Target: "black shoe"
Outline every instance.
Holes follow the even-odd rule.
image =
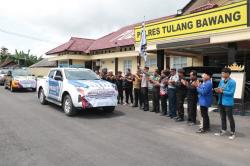
[[[143,111],[149,111],[149,109],[143,109]]]
[[[149,111],[152,112],[156,112],[153,110]]]
[[[177,120],[179,118],[177,117],[173,117],[174,120]]]
[[[155,113],[160,113],[160,111],[155,111]]]
[[[196,133],[201,134],[203,134],[207,132],[207,131],[202,128],[201,128],[197,131],[196,132]]]
[[[138,105],[132,105],[132,107],[138,107]]]

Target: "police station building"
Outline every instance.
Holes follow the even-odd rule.
[[[145,25],[147,40],[148,64],[151,69],[179,68],[193,66],[204,66],[223,67],[234,64],[235,70],[245,71],[246,75],[246,81],[250,81],[250,23],[249,19],[250,7],[250,0],[191,0],[186,6],[177,12],[177,14],[147,21],[146,20]],[[103,68],[107,68],[113,70],[115,74],[119,70],[125,72],[129,67],[134,74],[139,66],[144,67],[144,62],[139,56],[139,45],[141,38],[142,23],[129,25],[98,39],[72,38],[67,42],[47,52],[50,61],[54,61],[60,66],[80,65],[95,70]]]

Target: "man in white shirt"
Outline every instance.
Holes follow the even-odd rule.
[[[169,108],[169,115],[168,115],[171,119],[176,117],[177,116],[176,109],[176,90],[175,83],[177,82],[179,78],[177,74],[176,73],[176,69],[174,68],[172,69],[171,70],[171,75],[168,82],[168,92]]]
[[[149,76],[148,70],[149,72],[149,67],[145,67],[142,73],[141,88],[142,100],[143,106],[143,110],[145,111],[149,111],[149,107],[148,92]]]

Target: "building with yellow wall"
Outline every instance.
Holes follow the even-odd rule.
[[[180,11],[174,15],[151,20],[145,22],[146,26],[148,45],[147,44],[148,60],[149,66],[151,70],[157,68],[161,69],[170,68],[179,68],[191,66],[224,66],[236,62],[241,64],[247,63],[246,58],[250,50],[249,10],[249,0],[192,0]],[[134,74],[139,66],[144,67],[144,60],[139,57],[139,46],[141,27],[141,23],[123,27],[116,31],[95,40],[91,39],[77,38],[73,37],[67,42],[47,52],[50,61],[56,62],[58,66],[77,66],[89,68],[95,70],[106,68],[115,72],[120,71],[126,72],[127,67],[131,69]],[[224,19],[226,23],[222,21],[217,25],[208,25],[208,20],[218,18]],[[246,65],[246,71],[250,69],[249,65],[243,64]],[[164,34],[162,30],[170,32]]]

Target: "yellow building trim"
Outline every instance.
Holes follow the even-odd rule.
[[[87,55],[89,56],[85,55],[72,55],[68,54],[70,55],[55,56],[47,59],[49,60],[47,61],[54,61],[69,60],[69,59],[76,60],[91,60],[91,56]]]
[[[188,37],[197,34],[208,34],[220,32],[247,27],[247,0],[242,0],[244,1],[234,3],[232,4],[205,11],[187,15],[153,23],[147,24],[145,28],[146,30],[147,39],[148,43],[158,41],[174,38],[179,38]],[[141,26],[135,27],[135,41],[139,44],[141,37]]]
[[[217,34],[211,35],[210,39],[210,43],[212,44],[221,43],[234,42],[238,41],[249,40],[250,38],[250,28],[243,28],[245,29],[240,29],[228,32],[221,33]]]
[[[93,60],[102,59],[119,58],[128,57],[135,57],[139,55],[139,52],[135,51],[127,51],[125,52],[117,52],[105,54],[91,55],[91,59]]]

